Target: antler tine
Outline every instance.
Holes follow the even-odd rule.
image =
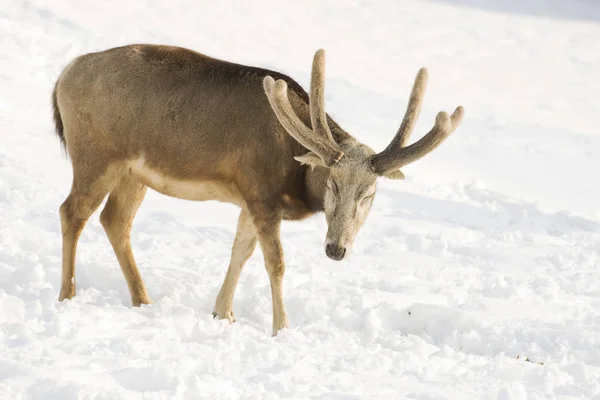
[[[428,77],[428,72],[426,68],[421,68],[417,73],[402,122],[396,134],[390,143],[383,151],[372,158],[372,166],[376,173],[384,173],[389,171],[383,165],[393,164],[398,154],[408,141],[413,130],[420,113],[422,103],[426,89]]]
[[[397,148],[405,146],[412,133],[419,116],[428,81],[428,70],[423,67],[417,73],[409,99],[406,111],[398,131],[386,150],[392,151]]]
[[[313,58],[310,91],[310,114],[312,127],[316,134],[328,139],[332,142],[334,142],[331,132],[328,125],[325,109],[324,91],[325,83],[325,51],[322,49],[318,49]]]
[[[379,174],[385,174],[398,169],[419,159],[436,149],[446,138],[458,128],[464,116],[464,107],[458,106],[451,116],[442,111],[437,114],[434,127],[424,136],[416,142],[408,146],[397,149],[393,152],[383,152],[373,156],[372,165],[375,172]]]
[[[272,108],[278,119],[287,132],[302,145],[320,157],[326,166],[331,166],[335,164],[342,158],[344,154],[332,139],[318,135],[307,127],[298,117],[291,106],[288,96],[288,88],[286,82],[281,79],[276,81],[270,76],[266,76],[263,80],[263,87]]]

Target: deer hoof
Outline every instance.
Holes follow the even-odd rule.
[[[66,299],[72,299],[75,295],[75,289],[74,285],[72,285],[68,287],[62,287],[59,296],[58,301],[61,302]]]
[[[232,311],[228,311],[220,313],[216,311],[215,310],[212,314],[214,319],[226,319],[231,323],[235,323],[236,321],[236,319]]]

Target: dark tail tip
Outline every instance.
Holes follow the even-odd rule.
[[[66,143],[64,135],[64,127],[60,112],[57,101],[57,93],[58,79],[53,90],[52,96],[52,100],[53,116],[55,127],[56,133],[60,139],[63,150],[66,152]]]

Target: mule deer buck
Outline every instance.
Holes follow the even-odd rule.
[[[321,49],[314,54],[309,96],[295,80],[278,72],[222,61],[179,47],[141,44],[120,47],[79,56],[66,67],[56,82],[52,100],[57,133],[72,162],[73,176],[71,192],[60,207],[63,246],[62,279],[59,301],[75,296],[75,259],[77,242],[87,220],[108,194],[100,219],[125,277],[134,307],[151,302],[135,262],[130,243],[132,222],[148,187],[168,196],[196,201],[213,200],[231,203],[241,208],[229,266],[214,307],[214,317],[235,321],[232,309],[234,293],[243,267],[259,242],[270,281],[273,312],[273,335],[289,324],[281,291],[285,267],[280,235],[281,220],[300,220],[323,210],[328,226],[325,244],[325,255],[334,260],[343,260],[369,212],[375,194],[377,177],[404,179],[400,168],[421,158],[441,144],[458,126],[463,116],[463,107],[458,107],[451,116],[444,112],[438,113],[433,129],[410,146],[408,141],[420,111],[428,74],[424,68],[418,72],[400,128],[386,149],[378,153],[357,141],[326,114],[324,104],[325,54]]]

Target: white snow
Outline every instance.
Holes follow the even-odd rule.
[[[193,399],[198,398],[249,399],[318,398],[327,399],[600,399],[600,7],[594,0],[558,0],[316,1],[129,1],[3,0],[0,9],[0,399]],[[53,131],[50,104],[52,84],[66,63],[79,54],[134,42],[182,45],[224,59],[276,69],[294,76],[307,89],[312,55],[320,46],[327,50],[327,109],[341,125],[377,150],[384,148],[398,127],[415,74],[421,65],[430,68],[430,80],[415,138],[429,130],[437,111],[464,105],[467,116],[458,131],[435,152],[404,170],[407,181],[382,181],[368,222],[359,235],[352,257],[340,263],[327,260],[323,248],[326,226],[323,216],[283,225],[283,242],[287,264],[284,291],[291,328],[271,338],[271,296],[259,248],[245,267],[235,298],[236,324],[214,320],[210,314],[227,266],[237,218],[237,208],[226,204],[189,202],[149,193],[132,228],[134,252],[154,304],[132,309],[125,281],[96,214],[88,221],[77,250],[77,297],[59,304],[61,241],[58,207],[69,192],[71,171]]]

